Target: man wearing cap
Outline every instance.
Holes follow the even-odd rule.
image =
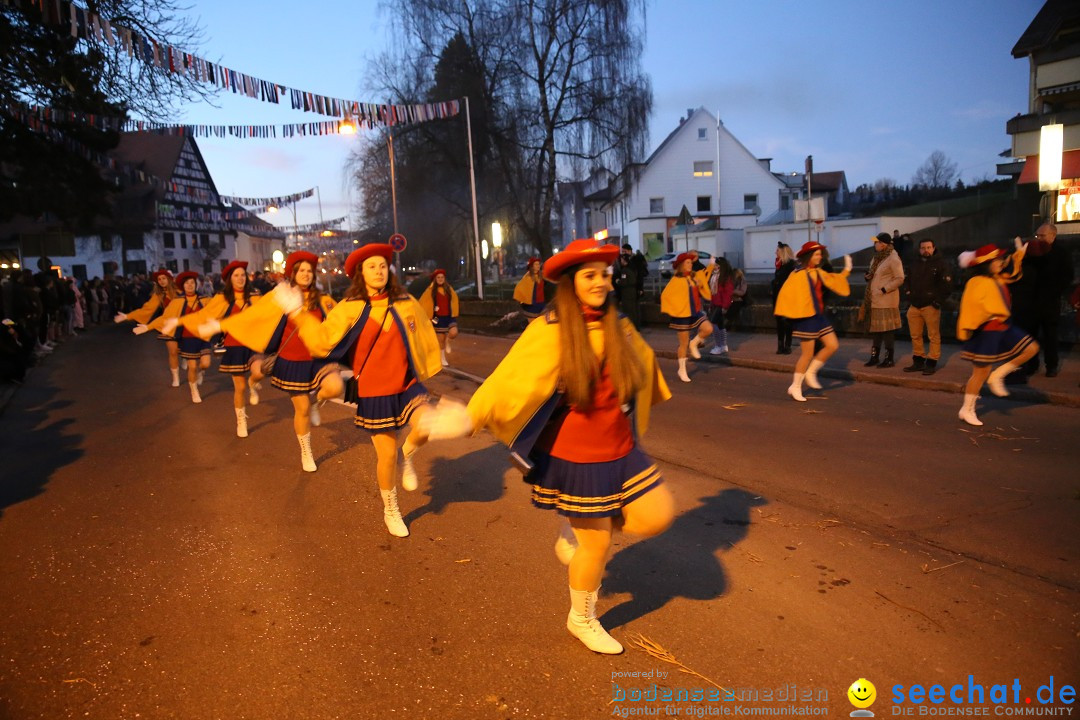
[[[902,326],[899,310],[900,290],[905,278],[902,262],[893,248],[893,237],[882,231],[873,240],[876,253],[865,276],[866,284],[863,303],[859,311],[860,321],[868,316],[870,333],[872,337],[872,346],[870,359],[864,365],[868,367],[879,365],[879,354],[884,341],[886,355],[880,362],[880,368],[894,367],[894,333]]]
[[[921,372],[925,375],[934,375],[941,352],[940,318],[941,308],[950,294],[952,279],[948,264],[935,248],[932,238],[924,238],[919,242],[918,257],[912,261],[905,283],[906,294],[910,302],[907,315],[913,350],[912,364],[902,369],[906,372]],[[929,340],[929,352],[924,351],[923,331],[925,327]]]

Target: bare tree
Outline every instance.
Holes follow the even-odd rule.
[[[957,163],[949,160],[945,153],[939,150],[935,150],[915,173],[912,179],[912,185],[930,188],[951,188],[957,178]]]
[[[473,110],[486,116],[488,174],[497,172],[507,210],[524,242],[549,255],[551,251],[551,226],[558,176],[575,176],[598,164],[620,168],[643,158],[647,143],[647,119],[653,102],[650,84],[640,67],[643,36],[644,0],[406,0],[387,5],[394,14],[397,34],[404,39],[393,62],[383,58],[381,79],[389,91],[416,79],[416,69],[426,78],[450,40],[460,35],[477,60],[477,96],[469,92]]]

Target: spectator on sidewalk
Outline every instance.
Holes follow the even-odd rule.
[[[619,258],[615,264],[613,272],[613,285],[619,308],[633,324],[636,329],[640,330],[642,324],[641,319],[640,305],[644,292],[644,283],[645,277],[639,264],[635,260],[632,248],[629,244],[623,244]]]
[[[1017,324],[1041,344],[1045,362],[1047,377],[1054,377],[1058,374],[1060,366],[1058,343],[1059,322],[1062,309],[1062,298],[1072,284],[1074,272],[1071,255],[1060,243],[1056,242],[1057,228],[1053,223],[1045,223],[1038,228],[1035,237],[1022,261],[1022,274],[1013,287],[1014,318]],[[1039,358],[1037,354],[1024,365],[1022,377],[1029,377],[1039,371]]]
[[[734,284],[734,273],[730,264],[724,257],[717,257],[710,269],[708,285],[711,296],[710,304],[711,308],[710,321],[713,326],[714,347],[710,351],[710,355],[720,355],[728,352],[727,337],[727,331],[725,325],[725,315],[731,307]]]
[[[514,299],[520,304],[522,314],[529,320],[539,317],[544,311],[546,305],[544,281],[541,275],[542,260],[538,257],[529,258],[526,272],[522,278],[517,284],[514,291]]]
[[[869,330],[872,337],[871,358],[863,365],[867,367],[878,366],[888,368],[894,366],[895,332],[902,325],[899,311],[900,289],[905,279],[902,262],[893,247],[893,237],[883,231],[874,238],[875,255],[865,276],[866,284],[863,302],[858,313],[859,322],[869,319]],[[879,361],[879,356],[883,343],[885,348],[885,357]]]
[[[780,290],[790,275],[796,268],[795,256],[790,246],[780,241],[776,251],[775,271],[771,286],[772,292],[772,304],[776,320],[777,338],[777,349],[776,354],[791,354],[792,332],[792,325],[789,319],[775,314],[776,305]]]
[[[918,257],[912,261],[905,283],[905,292],[910,304],[907,315],[913,350],[912,364],[904,368],[904,372],[921,372],[925,375],[933,375],[941,355],[940,317],[942,308],[950,293],[952,279],[950,269],[943,256],[937,252],[933,239],[925,238],[920,241]],[[929,353],[924,351],[923,333],[924,327],[929,338]]]
[[[750,303],[748,282],[742,269],[735,269],[733,273],[733,286],[730,305],[725,314],[726,330],[734,331],[739,329],[739,322],[742,309]]]

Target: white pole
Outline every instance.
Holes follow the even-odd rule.
[[[465,100],[469,157],[469,163],[474,233],[474,247],[476,274],[477,295],[480,300],[484,299],[479,231],[474,169],[472,140],[471,133],[471,119],[469,99],[466,95]]]

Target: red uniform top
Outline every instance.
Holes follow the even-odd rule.
[[[185,303],[180,315],[196,312],[202,308],[202,301],[196,296],[184,296]],[[182,331],[181,337],[186,338],[199,338],[198,334],[192,332],[185,327]]]
[[[435,309],[435,315],[440,316],[451,316],[451,304],[449,294],[436,288],[433,292],[434,305]]]
[[[690,277],[686,278],[689,287],[690,299],[690,306],[692,315],[702,311],[702,301],[700,292],[697,286]]]
[[[357,381],[358,397],[377,397],[402,393],[417,381],[409,366],[407,350],[393,317],[386,317],[389,313],[387,295],[383,293],[372,298],[372,310],[360,335],[353,358],[353,371]]]
[[[534,290],[533,303],[541,303],[545,302],[544,289],[544,281],[542,277],[538,275],[535,281]]]
[[[224,343],[225,347],[242,347],[243,345],[232,337],[232,336],[226,333]],[[231,310],[230,315],[235,315],[241,312],[245,306],[243,301],[241,298],[239,301],[235,302]]]
[[[309,361],[314,359],[301,339],[295,323],[289,318],[283,333],[282,344],[279,349],[278,356],[283,359],[291,361]],[[325,319],[322,309],[318,307],[306,311],[321,322]]]

